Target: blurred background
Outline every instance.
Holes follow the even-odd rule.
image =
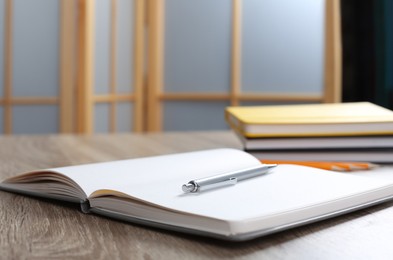
[[[0,0],[0,105],[0,132],[7,134],[92,133],[209,130],[229,129],[224,120],[224,108],[231,105],[254,105],[356,101],[370,101],[389,108],[393,107],[393,20],[393,2],[386,0],[361,1],[357,0],[213,0]]]

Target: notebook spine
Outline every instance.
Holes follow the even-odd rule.
[[[89,201],[86,199],[87,200],[82,200],[80,204],[81,210],[82,212],[87,214],[90,213],[90,209],[91,209]]]

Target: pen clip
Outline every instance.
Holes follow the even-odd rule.
[[[234,177],[231,177],[231,178],[214,183],[208,184],[209,185],[198,186],[197,184],[197,191],[202,191],[210,189],[213,189],[230,185],[235,185],[237,183],[238,179]]]

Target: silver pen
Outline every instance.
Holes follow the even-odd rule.
[[[193,180],[190,181],[182,186],[182,190],[186,193],[193,193],[215,188],[236,184],[239,181],[250,178],[259,176],[265,174],[268,170],[277,166],[276,164],[263,164],[256,167],[248,168],[231,172],[221,174],[209,177]]]

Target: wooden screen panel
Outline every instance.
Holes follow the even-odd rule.
[[[95,130],[102,132],[105,128],[108,132],[115,132],[119,131],[119,125],[123,129],[132,129],[138,132],[143,130],[143,97],[142,93],[143,81],[143,66],[144,10],[144,1],[136,0],[132,1],[128,0],[107,0],[96,2],[94,9],[95,13],[95,45],[91,48],[94,48],[94,81],[93,94],[90,100],[84,100],[94,107],[107,106],[110,112],[102,109],[94,110],[98,113],[103,110],[102,115],[93,115],[95,120],[101,120],[100,116],[106,116],[109,118],[103,120],[110,125],[107,127],[102,127],[103,122],[93,123],[96,126],[101,126]],[[123,103],[129,103],[128,107]],[[117,110],[121,106],[121,112]],[[127,113],[125,107],[129,108]],[[129,125],[125,126],[128,121]]]
[[[148,107],[148,131],[159,131],[163,129],[163,124],[171,114],[164,114],[162,109],[168,101],[188,101],[209,100],[209,103],[220,100],[229,100],[230,84],[230,76],[231,44],[229,40],[231,36],[231,13],[232,5],[231,0],[209,1],[200,1],[156,0],[150,2],[149,17],[149,60],[148,73],[149,77],[148,84],[149,92]],[[178,103],[184,105],[187,110],[187,102]],[[201,13],[205,15],[196,15]]]
[[[340,80],[340,54],[339,20],[339,1],[307,2],[303,1],[295,4],[307,4],[306,9],[312,6],[319,9],[321,16],[325,15],[325,27],[320,26],[319,42],[324,38],[326,42],[325,47],[321,47],[319,55],[323,57],[318,67],[322,69],[319,72],[320,76],[319,83],[316,91],[311,93],[303,93],[295,88],[275,93],[264,90],[262,85],[258,92],[244,91],[242,84],[242,60],[243,22],[244,16],[248,16],[244,12],[244,1],[238,0],[234,0],[230,1],[232,5],[232,21],[227,24],[231,29],[231,64],[230,69],[231,73],[229,91],[225,92],[203,91],[188,91],[186,82],[183,85],[185,91],[167,92],[164,86],[167,84],[164,74],[168,70],[166,61],[168,54],[164,52],[163,46],[167,43],[163,41],[167,28],[163,25],[167,12],[165,3],[172,0],[151,0],[149,11],[149,64],[154,64],[149,69],[149,75],[148,86],[149,90],[148,101],[148,125],[147,129],[150,131],[159,131],[163,129],[163,123],[167,119],[163,117],[162,108],[162,104],[169,100],[183,101],[224,100],[229,100],[231,105],[236,105],[248,102],[297,103],[332,102],[339,102],[341,89]],[[329,57],[330,61],[334,65],[332,69],[328,69],[328,65],[323,69],[325,57]],[[326,81],[332,81],[336,84],[327,84]],[[258,4],[262,1],[253,1]],[[182,52],[182,47],[178,49]],[[334,44],[330,44],[333,40]]]
[[[193,88],[168,92],[164,87],[164,14],[165,0],[150,0],[148,7],[148,38],[149,42],[148,57],[148,91],[143,90],[144,80],[144,59],[145,1],[133,1],[132,6],[135,17],[123,23],[118,20],[111,22],[109,47],[110,57],[108,93],[94,95],[93,83],[94,67],[94,10],[95,0],[61,0],[60,19],[59,68],[59,95],[52,93],[41,96],[31,93],[27,96],[22,95],[18,96],[13,95],[13,44],[14,0],[2,0],[6,11],[4,17],[4,53],[3,96],[0,100],[3,109],[4,133],[12,133],[12,109],[15,104],[28,105],[59,105],[59,131],[89,133],[93,132],[93,109],[95,104],[104,103],[110,104],[110,131],[116,131],[120,122],[117,117],[125,117],[124,111],[119,115],[117,102],[130,102],[130,116],[133,122],[132,127],[137,131],[144,130],[144,94],[147,94],[147,130],[162,130],[162,103],[170,101],[202,101],[229,102],[234,105],[249,101],[262,102],[334,102],[339,100],[340,84],[340,58],[339,7],[338,0],[326,1],[326,47],[325,62],[325,94],[322,100],[320,96],[277,95],[269,93],[245,93],[241,88],[241,70],[242,0],[227,0],[232,6],[232,19],[227,23],[232,36],[230,44],[232,49],[230,56],[230,86],[214,90],[209,87]],[[131,20],[133,24],[134,43],[131,47],[133,56],[129,60],[127,52],[121,53],[131,40],[130,38],[116,38],[118,25],[128,24]],[[112,0],[110,4],[110,16],[128,20],[125,14],[121,17],[119,6],[131,3],[124,0]],[[75,112],[69,107],[77,104]],[[78,28],[78,38],[75,34],[74,28]],[[76,9],[80,14],[74,14]],[[119,67],[125,70],[120,72]],[[127,71],[133,71],[127,75]]]
[[[26,2],[19,0],[4,0],[0,3],[3,21],[1,31],[2,53],[1,58],[2,70],[2,93],[3,97],[0,101],[2,108],[2,117],[3,132],[7,134],[18,133],[52,133],[56,131],[61,131],[62,114],[65,109],[57,107],[62,99],[59,95],[59,88],[65,82],[70,81],[71,76],[64,80],[65,73],[63,73],[64,64],[59,62],[60,56],[67,47],[58,37],[58,30],[62,34],[64,30],[64,22],[69,15],[64,11],[65,2],[69,7],[75,0],[52,1],[48,4],[43,0]],[[36,121],[38,127],[28,127],[19,122],[32,120],[28,113],[41,110],[47,115],[61,115],[60,117],[40,117],[44,122]],[[73,39],[72,35],[68,29],[66,39]],[[69,84],[66,92],[70,92]],[[44,127],[47,122],[49,124],[47,128]],[[19,111],[26,112],[26,116]],[[61,12],[60,19],[58,17]]]
[[[259,101],[294,102],[340,102],[341,100],[341,41],[340,18],[340,0],[324,1],[318,1],[302,0],[295,3],[296,5],[304,3],[305,9],[301,11],[303,12],[310,8],[315,8],[316,12],[309,10],[309,12],[317,13],[319,12],[325,19],[319,23],[325,25],[319,26],[321,31],[320,33],[314,28],[315,34],[320,34],[319,38],[324,40],[323,44],[324,48],[317,54],[323,58],[321,62],[315,62],[323,65],[315,67],[323,68],[316,73],[321,74],[322,70],[322,78],[314,81],[317,83],[322,81],[321,87],[318,87],[319,93],[307,93],[307,88],[312,89],[313,83],[310,83],[303,93],[298,91],[277,93],[272,92],[248,93],[243,90],[244,86],[239,85],[237,91],[232,91],[237,93],[233,99],[241,101]],[[257,5],[261,4],[261,1],[249,0],[244,0],[243,5],[250,2]],[[269,1],[271,4],[277,5],[280,9],[279,1]],[[251,6],[250,10],[255,11],[262,11],[255,6]],[[297,39],[304,40],[304,37],[297,37]],[[302,60],[299,60],[299,67],[302,63]],[[305,20],[304,16],[298,19]],[[245,76],[240,74],[239,78]],[[242,66],[234,66],[238,68]],[[302,43],[301,41],[298,45]]]
[[[58,111],[59,65],[59,51],[58,28],[60,23],[58,17],[60,6],[60,1],[52,1],[48,4],[42,0],[25,2],[20,0],[7,0],[2,2],[4,18],[2,35],[3,43],[3,87],[3,97],[1,101],[3,116],[3,130],[5,134],[18,133],[52,133],[58,131]],[[35,111],[39,111],[45,113],[46,117],[36,116],[36,129],[32,123],[30,128],[22,123],[35,118],[28,114]],[[49,113],[56,117],[48,117]],[[26,112],[25,115],[19,111]],[[24,109],[27,105],[29,109]],[[45,16],[46,12],[50,13]]]
[[[143,54],[144,1],[136,1],[116,0],[110,1],[111,21],[107,26],[111,26],[110,45],[110,53],[109,80],[105,85],[110,89],[108,93],[93,96],[94,40],[95,0],[61,0],[53,1],[48,5],[43,5],[43,0],[29,2],[30,7],[21,11],[31,15],[45,15],[45,10],[50,13],[43,20],[59,16],[53,23],[35,24],[34,28],[43,30],[45,26],[56,27],[60,30],[59,39],[57,30],[53,33],[49,33],[34,39],[53,37],[56,44],[51,44],[49,49],[50,55],[43,57],[44,62],[51,58],[52,66],[48,67],[49,61],[42,66],[52,73],[46,77],[42,75],[41,67],[35,68],[40,73],[33,73],[25,77],[23,68],[29,65],[31,68],[31,63],[22,64],[23,56],[32,56],[30,60],[38,60],[35,55],[42,49],[33,53],[22,53],[30,48],[21,48],[17,43],[14,47],[15,39],[18,44],[23,37],[28,37],[29,33],[19,30],[20,24],[26,21],[18,14],[22,0],[4,0],[4,30],[2,36],[4,36],[4,59],[3,96],[0,103],[3,107],[4,127],[4,133],[13,133],[13,117],[12,108],[16,105],[28,105],[43,106],[49,104],[59,106],[58,131],[65,132],[91,133],[93,129],[93,106],[97,103],[111,103],[110,123],[111,131],[116,131],[117,120],[116,103],[121,102],[135,103],[135,109],[130,108],[128,117],[120,122],[129,122],[133,117],[137,123],[129,125],[139,132],[143,129],[142,117]],[[116,38],[116,25],[125,21],[129,23],[126,28],[133,29],[123,35],[129,34],[131,38]],[[25,88],[24,77],[35,85],[46,86],[45,90],[34,88],[29,89]],[[136,15],[129,17],[122,10],[129,8],[131,13],[135,11]],[[117,67],[125,68],[124,64],[128,64],[129,69],[118,72]],[[122,48],[132,42],[136,43],[126,49]],[[133,41],[131,37],[133,33],[139,35]],[[126,116],[122,105],[121,117]],[[45,42],[41,47],[49,47]],[[40,44],[35,44],[35,48],[40,48]],[[15,21],[15,17],[22,18]],[[38,84],[35,80],[41,80]],[[129,74],[138,75],[133,77]],[[30,23],[24,26],[29,27]]]

